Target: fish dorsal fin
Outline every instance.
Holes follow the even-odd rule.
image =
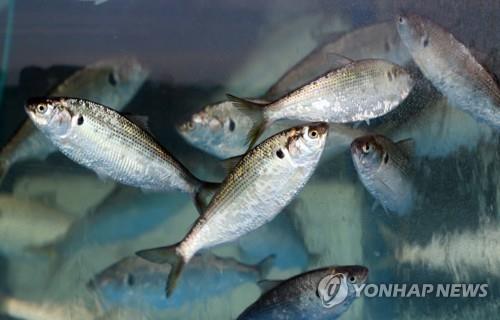
[[[335,52],[327,52],[327,57],[333,61],[335,61],[339,66],[340,67],[350,64],[354,62],[354,60],[350,58],[343,55],[339,54]]]
[[[407,139],[401,140],[396,143],[396,144],[406,155],[410,157],[411,156],[414,154],[415,145],[415,141],[411,138],[409,138]]]
[[[123,114],[126,118],[135,124],[142,129],[146,131],[151,134],[151,131],[149,127],[149,119],[147,116],[128,114]]]
[[[265,293],[273,289],[279,285],[282,281],[280,280],[260,280],[262,281],[258,281],[257,284],[261,290],[262,293]]]

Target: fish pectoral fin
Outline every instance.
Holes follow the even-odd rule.
[[[271,290],[279,285],[282,281],[280,280],[260,280],[262,281],[258,281],[257,284],[259,287],[262,293],[265,293]]]

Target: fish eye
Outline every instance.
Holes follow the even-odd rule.
[[[192,130],[194,129],[194,123],[190,121],[191,122],[187,122],[187,126],[186,124],[187,129]]]
[[[117,80],[113,72],[111,72],[108,76],[108,81],[112,86],[116,86],[117,82]]]
[[[399,16],[398,21],[401,25],[402,24],[404,23],[404,19],[403,16]]]
[[[135,279],[133,275],[132,274],[128,274],[127,277],[127,283],[129,286],[133,286],[135,283]]]
[[[231,119],[229,119],[229,129],[232,133],[235,129],[235,122]]]
[[[43,114],[47,111],[47,107],[45,105],[41,104],[37,106],[37,109],[38,113]]]
[[[285,156],[284,151],[283,153],[282,149],[280,149],[276,151],[276,154],[279,159],[283,159]]]
[[[429,38],[430,37],[426,36],[422,39],[422,44],[424,48],[428,46],[429,42]]]
[[[351,275],[348,279],[350,283],[356,283],[356,279],[355,276]]]
[[[370,144],[367,143],[362,146],[362,151],[365,153],[369,153],[371,148],[370,149]]]
[[[77,120],[77,125],[79,125],[79,126],[83,124],[84,123],[84,119],[82,115],[80,115]]]
[[[389,156],[388,153],[385,153],[383,160],[384,164],[387,164],[389,160]]]
[[[310,138],[315,139],[319,136],[317,135],[319,135],[317,130],[313,130],[309,131],[309,134],[308,134]]]

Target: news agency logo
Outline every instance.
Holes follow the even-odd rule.
[[[322,303],[325,308],[331,308],[344,302],[349,295],[356,297],[364,296],[368,298],[424,298],[428,297],[443,298],[485,298],[488,294],[488,284],[465,284],[461,283],[447,284],[388,284],[384,283],[380,284],[351,284],[352,288],[350,294],[347,280],[345,274],[334,274],[322,278],[318,285],[317,291]]]
[[[321,279],[318,285],[318,293],[322,303],[325,308],[332,308],[337,305],[341,304],[347,297],[349,293],[349,289],[347,285],[347,280],[344,274],[338,273],[340,274],[329,275]]]

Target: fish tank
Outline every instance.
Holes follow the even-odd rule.
[[[500,136],[500,50],[500,3],[496,1],[298,1],[33,0],[0,0],[0,319],[136,319],[497,319],[500,308]]]

